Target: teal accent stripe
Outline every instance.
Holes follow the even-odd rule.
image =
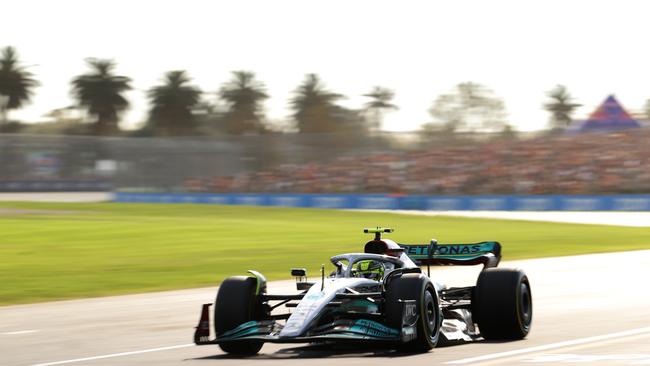
[[[244,336],[253,334],[258,333],[258,323],[255,321],[250,321],[245,323],[244,323],[237,327],[231,330],[224,333],[219,339],[236,338],[244,337]]]
[[[481,243],[467,244],[437,244],[432,258],[437,259],[454,259],[458,260],[473,259],[489,253],[494,253],[499,243],[495,242],[479,242]],[[428,259],[430,245],[418,244],[400,244],[400,246],[404,248],[407,255],[412,259],[417,260]]]

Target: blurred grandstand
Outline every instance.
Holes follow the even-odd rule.
[[[522,140],[499,139],[487,141],[475,141],[453,146],[436,146],[412,152],[395,152],[339,157],[327,163],[285,164],[272,169],[229,176],[217,175],[191,179],[186,182],[186,190],[198,192],[272,192],[315,193],[379,193],[464,195],[485,194],[589,194],[650,193],[650,148],[647,144],[650,134],[647,130],[635,130],[635,132],[545,136]]]
[[[282,193],[381,193],[455,195],[502,194],[589,194],[650,193],[650,147],[646,142],[650,137],[650,130],[640,128],[628,131],[577,134],[549,133],[519,137],[483,135],[426,136],[407,134],[389,134],[360,138],[338,135],[283,134],[201,139],[193,138],[113,138],[50,136],[0,135],[0,189],[5,190],[82,190],[180,191],[203,192]]]

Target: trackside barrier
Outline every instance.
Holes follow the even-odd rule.
[[[427,196],[378,194],[356,195],[318,194],[214,194],[192,193],[151,193],[115,192],[113,201],[118,202],[143,203],[187,203],[262,206],[303,207],[337,209],[368,209],[449,211],[454,210],[509,211],[650,211],[650,195],[608,195],[604,196],[576,195],[516,196],[501,195],[467,196]]]
[[[16,181],[4,181],[0,180],[0,192],[103,192],[110,191],[112,188],[110,182],[92,180],[82,181],[54,180],[50,180],[28,181],[24,180]]]

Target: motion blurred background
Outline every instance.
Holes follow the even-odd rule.
[[[390,2],[319,2],[309,5],[293,1],[246,1],[235,4],[214,4],[202,1],[142,3],[114,2],[99,9],[82,1],[25,1],[8,3],[0,30],[0,191],[64,191],[109,190],[145,192],[398,194],[403,195],[460,195],[643,194],[650,190],[648,123],[650,110],[646,52],[637,52],[646,32],[642,2],[629,1],[614,7],[609,2],[536,3],[464,1],[444,5],[418,1],[402,7]]]

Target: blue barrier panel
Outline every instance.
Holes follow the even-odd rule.
[[[478,211],[491,211],[512,210],[512,198],[508,196],[478,196],[476,197],[467,198],[469,202],[469,210]]]
[[[500,211],[650,211],[650,195],[552,195],[524,196],[494,195],[472,196],[420,196],[373,194],[364,195],[334,194],[238,194],[160,193],[117,192],[114,196],[114,202],[167,203],[189,203],[235,205],[294,207],[305,207],[335,209],[429,210],[436,211],[465,210]]]
[[[424,207],[425,210],[440,211],[469,210],[469,203],[467,198],[459,196],[438,196],[436,197],[425,197],[425,203]]]
[[[610,196],[610,209],[617,211],[650,211],[650,196],[646,195],[625,195],[623,196]]]
[[[307,199],[307,203],[306,207],[321,208],[335,209],[346,208],[356,208],[354,202],[353,197],[349,195],[329,195],[319,194],[317,195],[308,195]]]
[[[399,209],[399,202],[398,198],[394,196],[382,195],[360,195],[355,197],[355,208],[360,209],[375,209],[388,210]]]
[[[270,206],[291,207],[309,207],[307,197],[303,195],[289,194],[284,194],[280,195],[274,195],[269,197],[268,203]]]
[[[562,196],[560,199],[560,210],[565,211],[597,211],[606,210],[607,208],[606,200],[604,198],[595,196]]]
[[[528,211],[550,211],[559,210],[559,201],[557,197],[553,196],[522,196],[520,197],[515,197],[512,202],[512,206],[511,210]]]
[[[399,209],[404,210],[426,210],[426,203],[425,196],[413,196],[403,195],[398,197],[398,205]]]

